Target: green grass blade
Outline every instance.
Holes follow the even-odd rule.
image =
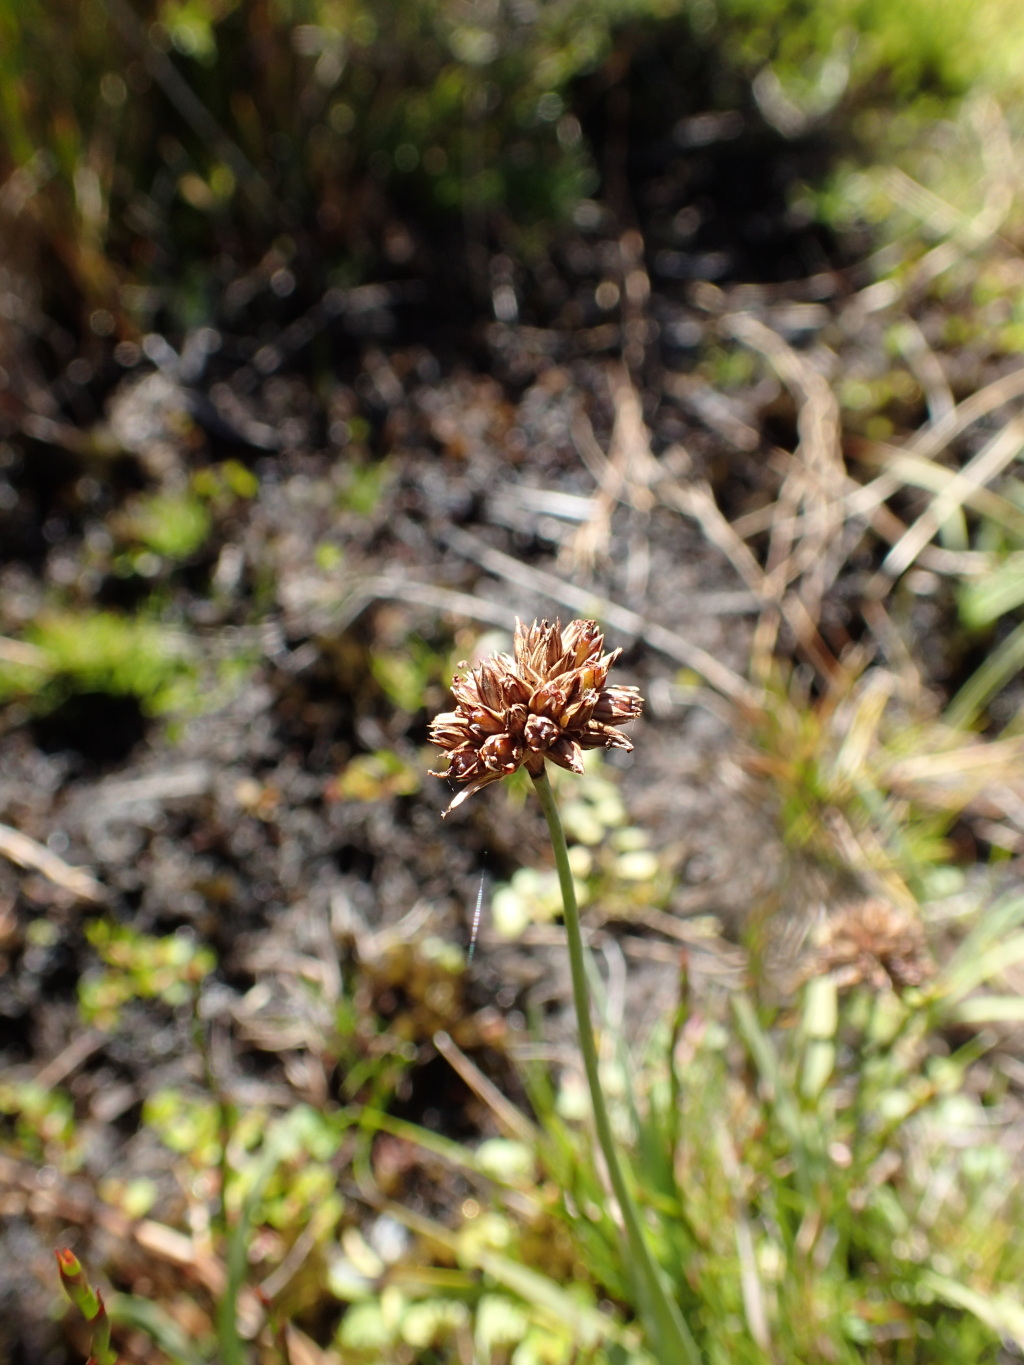
[[[165,1353],[175,1365],[211,1365],[212,1355],[199,1351],[182,1329],[158,1304],[136,1295],[113,1294],[107,1306],[111,1320],[117,1324],[135,1328],[145,1333],[159,1350]]]
[[[1024,933],[1019,933],[1004,941],[995,943],[972,958],[959,961],[953,970],[944,975],[944,986],[947,1000],[953,1002],[959,1001],[971,991],[1000,972],[1024,960]]]
[[[272,1133],[262,1154],[255,1178],[242,1203],[238,1217],[229,1232],[226,1259],[227,1281],[224,1292],[217,1306],[217,1332],[221,1355],[217,1365],[246,1365],[248,1352],[238,1330],[237,1318],[238,1300],[247,1273],[250,1236],[258,1207],[269,1180],[280,1161],[280,1155]]]
[[[1024,623],[1021,623],[978,668],[953,699],[945,714],[945,723],[954,728],[968,728],[973,725],[989,702],[1024,665]]]
[[[1024,1349],[1024,1304],[1007,1293],[985,1294],[945,1276],[927,1270],[921,1277],[920,1283],[946,1304],[972,1314],[1000,1337],[1012,1339],[1019,1349]]]
[[[960,1002],[952,1013],[952,1019],[959,1023],[978,1025],[988,1023],[1024,1023],[1024,996],[982,995]]]

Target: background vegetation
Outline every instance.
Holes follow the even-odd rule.
[[[0,820],[0,1003],[12,1037],[0,1086],[0,1187],[9,1218],[6,1358],[65,1362],[105,1348],[60,1294],[49,1246],[72,1244],[104,1300],[124,1361],[554,1365],[648,1360],[622,1238],[564,1029],[524,974],[510,987],[466,961],[451,906],[472,903],[484,871],[497,932],[542,953],[558,896],[516,783],[440,842],[440,794],[425,791],[424,722],[502,607],[452,564],[469,524],[504,528],[507,556],[480,561],[522,613],[593,611],[632,647],[655,713],[718,716],[715,763],[688,777],[682,741],[657,789],[662,810],[693,809],[710,768],[736,774],[734,834],[704,830],[698,854],[737,857],[751,807],[769,812],[783,871],[737,907],[691,898],[675,831],[641,828],[610,765],[559,789],[580,896],[602,956],[602,1063],[654,1247],[704,1361],[1007,1362],[1024,1350],[1020,1157],[1024,638],[1024,538],[1020,121],[1024,38],[1011,1],[796,4],[790,0],[482,1],[0,0]],[[754,626],[702,653],[668,604],[627,577],[642,541],[666,575],[689,557],[744,600]],[[368,895],[308,920],[303,864],[340,860]],[[526,527],[487,502],[505,477],[534,495]],[[622,944],[656,1014],[631,1031]],[[135,844],[100,799],[156,811]]]

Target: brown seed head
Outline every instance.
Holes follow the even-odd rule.
[[[910,987],[920,987],[934,973],[922,925],[905,911],[881,899],[872,897],[845,906],[832,915],[818,934],[817,949],[807,974],[833,973],[840,990],[864,983],[876,990],[890,987],[898,993]]]
[[[622,651],[602,655],[603,636],[594,620],[572,620],[563,631],[560,622],[535,622],[527,628],[517,617],[513,655],[497,654],[452,679],[456,710],[439,715],[430,726],[430,740],[450,756],[447,772],[431,774],[466,784],[444,814],[448,814],[473,793],[523,767],[536,776],[547,759],[575,773],[583,773],[582,750],[598,748],[632,750],[633,744],[616,726],[640,715],[644,701],[634,686],[606,686],[607,673]]]

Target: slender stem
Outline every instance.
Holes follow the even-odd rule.
[[[227,1099],[217,1077],[213,1059],[212,1042],[200,1011],[200,986],[194,982],[192,1000],[192,1018],[193,1040],[202,1062],[204,1082],[209,1094],[217,1106],[218,1121],[220,1186],[212,1221],[217,1231],[226,1239],[229,1231],[227,1201],[228,1183],[232,1173],[230,1161],[229,1146],[234,1126],[235,1116],[233,1107]]]
[[[580,1045],[593,1108],[595,1128],[613,1190],[622,1215],[643,1312],[652,1345],[662,1365],[700,1365],[701,1354],[679,1310],[666,1291],[643,1230],[639,1212],[628,1185],[619,1158],[600,1080],[597,1050],[590,1015],[590,999],[580,921],[564,832],[546,771],[532,778],[548,824],[561,889]]]

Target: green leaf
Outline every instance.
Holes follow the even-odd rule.
[[[954,728],[968,728],[975,722],[989,703],[1024,665],[1024,621],[992,652],[953,698],[944,716],[945,723]]]
[[[1024,1023],[1024,996],[980,995],[959,1003],[952,1012],[952,1018],[957,1022],[975,1025],[989,1023]]]
[[[929,1289],[943,1302],[971,1313],[1000,1337],[1012,1339],[1019,1348],[1024,1348],[1024,1303],[1007,1293],[985,1294],[948,1277],[927,1270],[920,1279],[922,1287]]]
[[[1009,555],[1004,562],[978,579],[965,584],[960,595],[960,615],[965,625],[972,629],[981,629],[1024,603],[1024,551]]]
[[[959,1001],[972,990],[986,981],[991,977],[1024,960],[1024,932],[1014,935],[1010,938],[994,944],[972,958],[959,960],[954,969],[945,976],[945,993],[948,1000]]]
[[[138,1329],[145,1333],[156,1346],[170,1358],[174,1365],[210,1365],[214,1357],[204,1350],[200,1351],[175,1321],[154,1302],[134,1295],[116,1294],[111,1297],[108,1312],[113,1322]]]

